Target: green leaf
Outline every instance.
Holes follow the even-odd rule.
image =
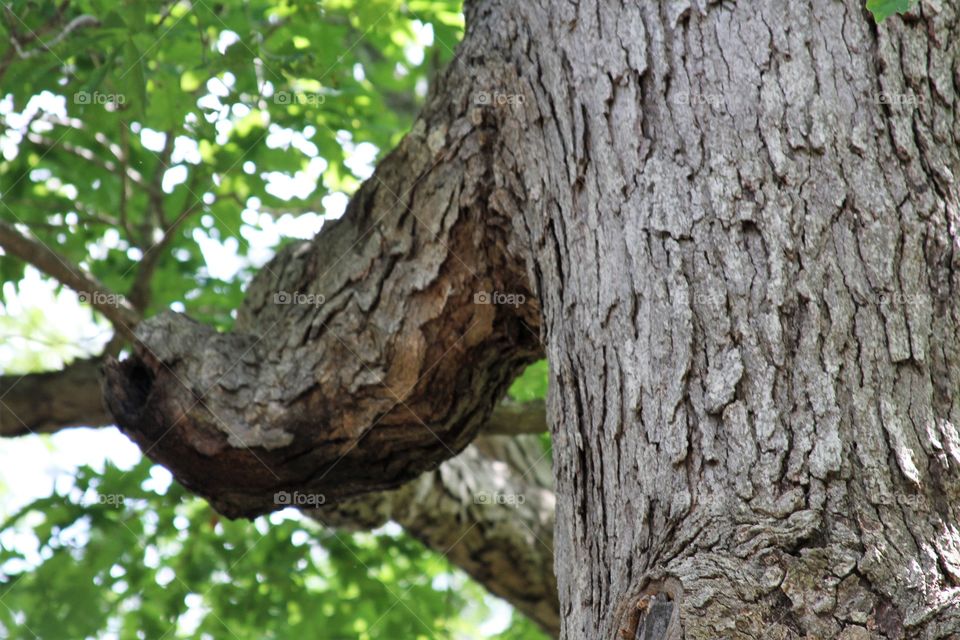
[[[867,0],[867,9],[872,12],[876,21],[881,22],[894,13],[904,13],[908,11],[916,0]]]

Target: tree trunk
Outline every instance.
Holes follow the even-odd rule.
[[[512,130],[527,195],[526,223],[551,364],[557,506],[556,565],[565,638],[788,638],[953,638],[960,634],[960,538],[957,507],[960,434],[956,229],[959,202],[953,176],[959,171],[955,106],[960,26],[953,3],[925,2],[919,11],[876,27],[857,0],[752,3],[519,3],[502,27],[525,99]]]
[[[120,424],[185,482],[230,515],[261,513],[277,487],[329,492],[336,499],[397,485],[466,445],[518,367],[539,353],[530,331],[543,333],[551,368],[551,411],[557,499],[556,564],[563,634],[567,638],[951,638],[960,632],[960,543],[956,507],[960,464],[957,272],[957,145],[958,19],[952,4],[927,1],[911,14],[876,27],[858,0],[733,3],[680,0],[640,3],[488,0],[467,5],[468,34],[415,131],[360,192],[342,224],[280,255],[249,293],[236,334],[219,337],[173,317],[144,323],[136,359],[109,370],[108,401]],[[328,296],[322,311],[265,304],[279,290]],[[479,290],[528,296],[519,306],[469,304]],[[468,335],[453,364],[443,357]]]

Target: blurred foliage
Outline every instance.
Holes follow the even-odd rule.
[[[368,164],[390,150],[411,126],[436,72],[449,62],[464,28],[458,0],[236,0],[146,3],[139,0],[8,1],[0,9],[0,215],[140,305],[145,316],[172,307],[225,330],[251,276],[290,235],[310,235],[368,174]],[[204,501],[191,497],[178,485],[149,480],[164,473],[144,460],[132,470],[82,468],[70,485],[6,518],[0,537],[0,638],[412,638],[474,638],[491,613],[485,591],[444,559],[393,528],[371,534],[339,535],[293,514],[236,523],[219,519]],[[90,322],[90,307],[61,295],[43,312],[20,303],[38,287],[23,263],[0,254],[0,331],[19,334],[14,344],[1,335],[0,366],[8,373],[61,366],[63,361],[98,351],[109,335],[102,319]],[[511,393],[520,398],[542,397],[547,384],[542,363],[521,376]],[[514,614],[500,640],[545,638],[527,619]],[[95,329],[93,334],[74,331],[72,325]],[[0,489],[15,492],[8,477]]]
[[[347,536],[323,528],[291,511],[250,522],[221,520],[204,501],[192,497],[176,483],[158,481],[164,474],[145,460],[128,472],[109,465],[101,472],[81,467],[69,489],[32,503],[4,522],[0,539],[10,541],[20,534],[21,544],[0,547],[0,638],[80,639],[89,637],[148,638],[311,638],[325,639],[476,638],[478,625],[489,613],[482,588],[438,556],[404,534],[385,532]],[[528,620],[517,617],[504,633],[494,636],[503,640],[545,638]],[[21,542],[24,534],[37,537],[35,546]]]
[[[527,367],[523,372],[513,383],[508,392],[510,398],[519,402],[527,402],[546,398],[548,383],[548,364],[546,360],[541,360]],[[551,454],[552,461],[552,443],[550,433],[546,432],[540,435],[541,443],[545,452]]]
[[[262,218],[324,213],[323,197],[334,192],[351,193],[365,175],[350,164],[348,152],[366,143],[379,153],[390,150],[410,127],[435,72],[450,60],[463,28],[459,2],[452,0],[326,0],[236,0],[146,3],[139,0],[77,0],[70,2],[11,0],[0,9],[0,145],[0,218],[28,226],[34,236],[90,270],[116,292],[130,294],[142,257],[161,252],[153,277],[147,315],[179,301],[192,316],[227,328],[252,268],[243,269],[238,278],[222,279],[210,274],[198,238],[206,236],[250,259],[250,238]],[[0,281],[17,283],[23,274],[23,264],[0,255]],[[295,192],[288,180],[297,176],[314,187],[310,193]],[[251,256],[260,264],[268,256]]]
[[[545,398],[547,390],[548,378],[548,368],[546,360],[540,360],[526,368],[522,374],[513,382],[508,392],[511,398],[519,402],[525,402]]]

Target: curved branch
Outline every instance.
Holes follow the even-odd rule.
[[[423,475],[397,490],[367,495],[305,512],[326,525],[353,531],[372,529],[392,519],[434,551],[446,556],[494,594],[504,598],[553,636],[559,636],[560,618],[553,564],[554,495],[550,487],[550,462],[536,437],[522,436],[513,438],[484,436],[434,472]]]
[[[103,404],[101,392],[103,357],[76,360],[59,370],[0,376],[0,437],[17,437],[31,434],[50,433],[73,427],[102,427],[112,425],[113,421]],[[515,435],[547,432],[544,402],[539,400],[520,403],[505,401],[497,405],[481,432],[486,435]]]
[[[509,71],[485,59],[491,40],[503,35],[495,19],[474,26],[412,131],[355,194],[343,218],[328,225],[313,241],[289,244],[252,281],[232,333],[221,333],[172,312],[139,324],[132,358],[106,364],[105,400],[118,425],[153,459],[168,468],[180,482],[229,517],[250,517],[281,508],[274,497],[280,490],[322,494],[328,502],[397,487],[449,459],[469,444],[521,369],[542,355],[539,308],[525,261],[527,239],[519,211],[528,198],[518,179],[518,159],[504,144],[501,132],[517,125],[510,108],[476,98],[501,85]]]
[[[433,550],[444,555],[496,595],[504,598],[548,632],[557,636],[559,625],[556,584],[552,569],[553,502],[550,460],[543,452],[536,436],[514,434],[545,430],[542,400],[525,403],[504,402],[498,405],[479,438],[459,456],[394,491],[374,493],[309,513],[325,524],[351,530],[372,529],[392,519]],[[0,438],[52,432],[75,426],[98,427],[113,423],[100,399],[102,357],[75,361],[59,371],[0,377]],[[508,433],[516,437],[491,436],[495,433]]]

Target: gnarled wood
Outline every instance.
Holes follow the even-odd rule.
[[[467,273],[452,266],[456,254],[490,287],[538,296],[551,366],[557,500],[556,563],[564,637],[587,640],[652,634],[693,638],[952,638],[960,634],[960,537],[956,532],[960,472],[957,224],[960,207],[954,181],[960,166],[957,118],[958,14],[952,4],[924,0],[912,15],[875,27],[859,0],[734,3],[676,0],[641,3],[488,0],[467,5],[469,30],[458,61],[416,131],[355,199],[345,221],[310,244],[290,248],[253,287],[236,335],[218,336],[171,317],[146,326],[136,361],[114,371],[110,404],[134,437],[228,514],[259,513],[270,487],[324,488],[339,497],[391,484],[447,455],[416,432],[415,414],[443,433],[452,449],[465,445],[476,429],[469,416],[487,411],[519,364],[537,351],[535,308],[498,308],[453,368],[441,355],[485,313],[467,305]],[[279,309],[264,303],[277,287],[329,297],[321,311]],[[411,413],[395,408],[379,383],[408,382]],[[402,195],[412,176],[421,181],[404,206],[393,206],[378,180]],[[278,451],[284,477],[273,480],[253,463]],[[363,223],[392,211],[369,241]],[[215,402],[208,414],[191,403],[206,394]],[[335,260],[356,241],[362,241],[345,266]],[[484,92],[486,104],[471,107],[471,92]],[[372,375],[348,358],[354,351],[369,365]],[[345,453],[341,471],[325,453]]]
[[[385,159],[352,200],[343,219],[330,225],[313,241],[287,245],[251,284],[233,332],[222,335],[179,314],[168,314],[140,323],[133,358],[107,366],[106,402],[119,427],[182,482],[227,516],[251,516],[282,507],[273,497],[279,491],[322,494],[327,502],[400,485],[457,453],[469,443],[517,373],[540,355],[538,302],[528,286],[525,261],[515,245],[513,221],[519,213],[514,168],[503,161],[495,108],[478,106],[474,97],[492,71],[454,63],[412,133]],[[476,50],[466,42],[460,58],[473,59]]]

